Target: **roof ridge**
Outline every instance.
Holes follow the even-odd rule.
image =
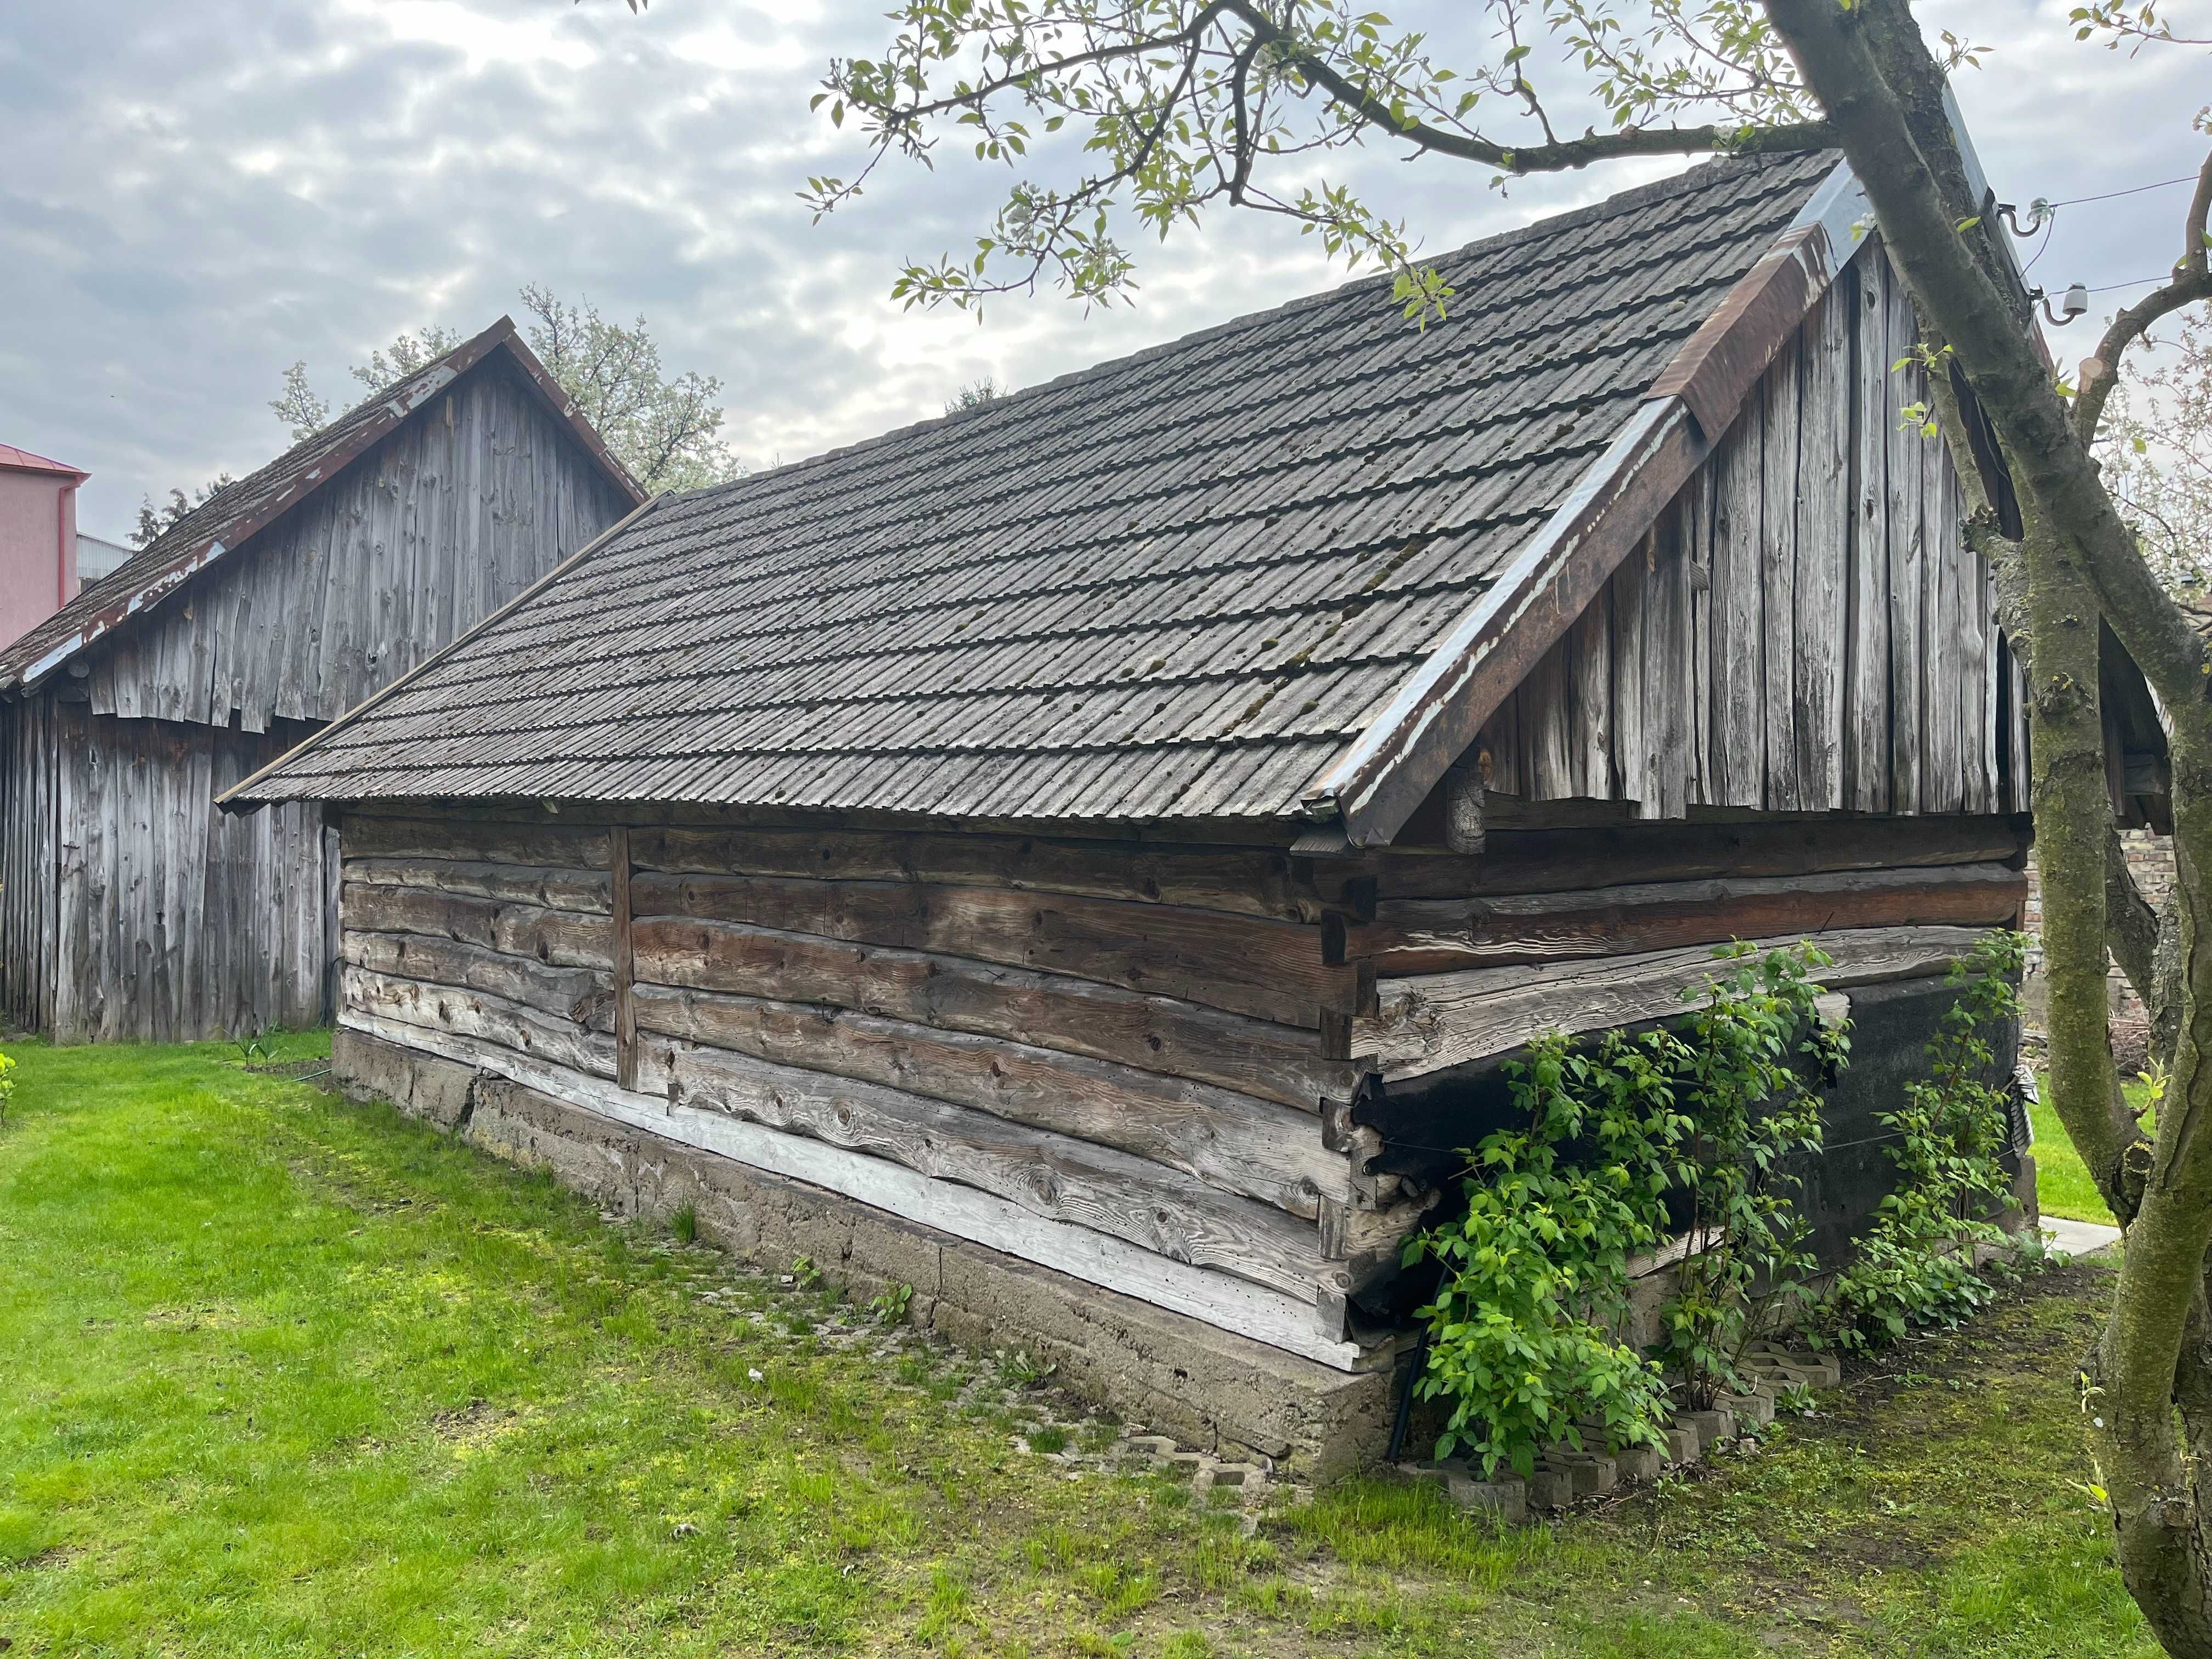
[[[963,422],[1002,420],[1014,405],[1051,391],[1073,386],[1280,318],[1343,301],[1365,289],[1381,289],[1390,277],[1371,274],[1349,277],[1329,287],[1071,371],[997,398],[984,406],[922,419],[731,481],[676,493],[677,501],[688,502],[731,494],[912,437],[914,434]],[[1753,173],[1834,155],[1832,151],[1805,151],[1771,155],[1716,156],[1677,173],[1514,228],[1491,234],[1437,256],[1434,264],[1457,260],[1523,239],[1555,234],[1705,186],[1722,168]]]
[[[78,651],[160,603],[230,550],[265,530],[419,414],[437,395],[504,350],[512,367],[608,476],[636,501],[643,498],[635,481],[522,341],[511,316],[502,313],[495,322],[374,392],[258,468],[216,491],[134,556],[0,650],[0,690],[42,678]]]

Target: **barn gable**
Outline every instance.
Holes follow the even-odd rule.
[[[1926,397],[1919,369],[1905,362],[1917,333],[1910,298],[1875,238],[1811,309],[1720,432],[1717,442],[1601,590],[1486,720],[1468,757],[1490,793],[1522,803],[1578,799],[1621,802],[1635,817],[1678,817],[1706,807],[1784,812],[1990,813],[2027,810],[2025,706],[2017,668],[1995,623],[1991,571],[1964,536],[1965,501],[1946,446],[1923,434],[1905,412]]]
[[[636,506],[638,489],[503,319],[221,493],[0,655],[0,1005],[14,1020],[62,1038],[177,1038],[313,1023],[325,1016],[335,951],[335,861],[319,808],[296,805],[244,820],[216,812],[212,799],[455,638]]]
[[[198,506],[124,565],[0,653],[0,695],[32,690],[67,666],[84,678],[95,662],[104,665],[97,712],[227,724],[234,711],[246,731],[263,731],[271,717],[330,720],[392,677],[365,662],[325,662],[315,648],[325,612],[338,628],[362,622],[370,631],[338,649],[373,653],[377,627],[405,637],[410,585],[427,574],[396,563],[436,532],[428,515],[459,512],[454,492],[467,489],[482,504],[478,526],[444,525],[452,534],[480,531],[487,559],[536,526],[517,524],[517,513],[537,511],[541,474],[547,510],[605,522],[610,507],[625,511],[645,500],[642,491],[503,317],[486,330],[369,398]],[[204,573],[222,568],[228,590],[204,604]],[[555,464],[564,447],[586,459],[572,482]],[[128,653],[118,676],[99,647]],[[158,617],[166,631],[125,643]],[[262,562],[281,567],[246,575],[237,567]],[[358,527],[359,543],[343,545],[346,527]],[[194,602],[172,604],[189,586]]]

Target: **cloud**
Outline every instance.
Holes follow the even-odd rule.
[[[1024,386],[1342,280],[1294,227],[1228,213],[1144,252],[1136,305],[1090,314],[1056,296],[1000,301],[984,319],[904,312],[886,297],[899,264],[964,246],[989,217],[1007,177],[948,154],[935,172],[894,165],[862,203],[815,227],[793,193],[810,173],[853,171],[856,147],[806,107],[827,59],[882,45],[878,5],[664,0],[638,17],[614,0],[107,0],[101,6],[20,5],[0,48],[0,438],[90,469],[82,518],[89,531],[120,533],[142,496],[260,464],[284,441],[266,405],[287,363],[304,356],[318,385],[343,398],[348,366],[404,328],[438,321],[471,332],[511,307],[526,281],[653,321],[669,364],[724,380],[732,441],[756,465],[792,459],[936,412],[951,389],[981,374]],[[2088,195],[2185,171],[2203,61],[2173,52],[2130,59],[2072,43],[2063,0],[2029,7],[1942,0],[1927,18],[1998,42],[1986,68],[1960,76],[1960,100],[1995,184],[2011,200]],[[1598,171],[1493,190],[1481,170],[1433,161],[1407,166],[1382,146],[1329,165],[1443,248],[1600,196],[1659,169]],[[2162,270],[2180,203],[2171,191],[2064,209],[2034,271],[2039,281],[2116,283]],[[1432,3],[1401,8],[1401,21],[1431,27],[1439,58],[1470,57],[1482,26],[1477,9]]]

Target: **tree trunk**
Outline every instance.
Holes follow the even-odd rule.
[[[1925,153],[1956,148],[1923,111],[1917,131],[1907,112],[1923,75],[1893,70],[1895,90],[1877,65],[1869,37],[1894,58],[1902,49],[1883,27],[1891,0],[1869,0],[1879,17],[1831,0],[1767,0],[1767,9],[1827,113],[1873,202],[1887,246],[1991,422],[2021,501],[2033,651],[2033,786],[2044,878],[2046,963],[2051,976],[2051,1098],[2119,1215],[2132,1221],[2111,1318],[2090,1358],[2087,1417],[2116,1527],[2116,1551],[2130,1590],[2171,1654],[2212,1656],[2212,1551],[2190,1452],[2212,1428],[2200,1407],[2212,1392],[2201,1340],[2212,1212],[2212,949],[2197,874],[2212,857],[2212,673],[2203,643],[2148,570],[2005,294],[1967,242],[1980,203],[1960,203]],[[2117,1089],[2105,1033],[2106,794],[2096,708],[2098,617],[2101,611],[2159,692],[2171,718],[2183,1003],[2172,1084],[2153,1147],[2144,1148],[2113,1108]]]

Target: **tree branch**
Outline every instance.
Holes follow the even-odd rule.
[[[2212,270],[2208,270],[2208,216],[2212,216],[2212,155],[2208,155],[2200,173],[2185,225],[2184,253],[2174,267],[2176,277],[2113,319],[2093,356],[2082,364],[2075,415],[2075,431],[2084,444],[2094,442],[2109,395],[2117,385],[2123,353],[2164,317],[2200,301],[2212,300]]]

